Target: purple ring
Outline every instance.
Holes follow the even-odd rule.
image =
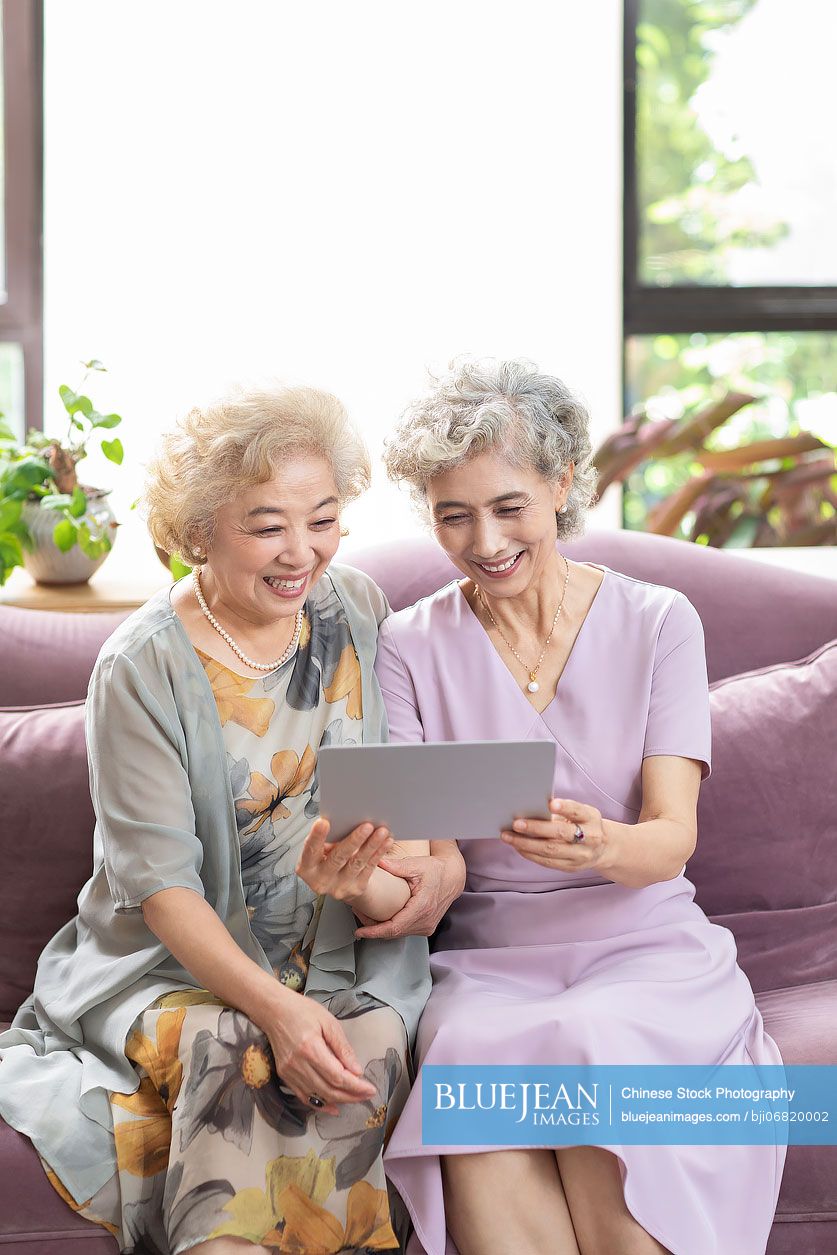
[[[582,828],[578,825],[576,825],[575,830],[573,837],[573,843],[578,843],[584,841],[585,835]]]

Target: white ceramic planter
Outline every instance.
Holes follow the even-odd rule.
[[[24,548],[24,567],[37,583],[50,585],[83,583],[88,581],[105,560],[109,551],[95,559],[88,558],[77,545],[67,552],[63,552],[55,545],[52,536],[55,527],[63,515],[53,510],[44,510],[36,503],[28,501],[24,503],[22,517],[33,539],[34,549]],[[105,490],[85,489],[88,500],[88,508],[83,517],[94,539],[107,534],[113,544],[116,534],[117,524]]]

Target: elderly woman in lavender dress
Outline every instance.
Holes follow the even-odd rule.
[[[464,362],[407,412],[387,449],[388,472],[408,485],[462,578],[384,621],[376,664],[393,741],[550,740],[557,762],[549,814],[522,820],[495,839],[462,842],[468,882],[439,930],[431,960],[434,988],[419,1024],[417,1051],[419,1064],[779,1064],[782,1058],[764,1026],[729,930],[710,923],[698,906],[684,867],[695,848],[697,791],[711,771],[708,687],[701,619],[685,595],[598,564],[567,560],[561,543],[578,533],[596,487],[586,411],[560,380],[515,362]],[[776,1206],[785,1153],[783,1146],[580,1146],[439,1153],[422,1143],[420,1075],[387,1148],[385,1166],[415,1220],[409,1254],[550,1255],[763,1255]],[[394,930],[383,924],[367,935],[391,936]]]

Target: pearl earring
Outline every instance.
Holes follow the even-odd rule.
[[[566,503],[560,507],[559,512],[560,513],[562,514],[566,512],[568,507]]]
[[[194,547],[193,546],[192,551],[193,556],[199,556],[200,552],[201,552],[199,547]]]

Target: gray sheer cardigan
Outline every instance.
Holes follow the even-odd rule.
[[[158,996],[196,983],[145,924],[140,903],[163,888],[182,886],[200,893],[215,909],[242,950],[268,972],[271,966],[249,927],[241,878],[240,849],[221,727],[209,681],[165,589],[128,618],[103,646],[89,684],[86,721],[91,789],[97,820],[93,840],[94,872],[78,896],[78,914],[51,939],[40,957],[34,989],[0,1039],[0,1116],[28,1136],[78,1202],[86,1202],[116,1171],[108,1091],[135,1092],[139,1080],[123,1049],[134,1018]],[[411,1042],[430,987],[428,939],[416,936],[390,941],[355,940],[355,919],[346,904],[326,897],[311,958],[306,992],[321,1001],[342,988],[362,989],[399,1011]],[[330,579],[345,609],[362,673],[363,740],[372,743],[387,740],[386,714],[373,668],[378,625],[390,610],[382,593],[368,577],[352,568],[334,566],[321,578]]]

